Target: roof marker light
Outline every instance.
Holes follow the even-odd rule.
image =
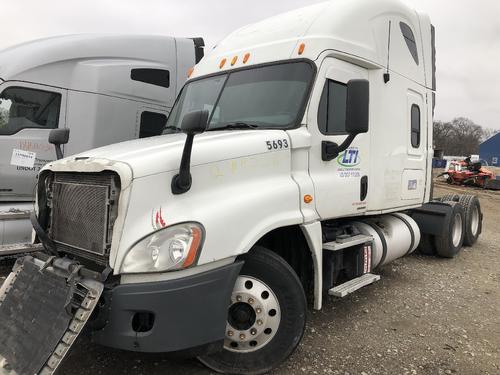
[[[244,64],[248,62],[246,61],[248,61],[250,57],[250,53],[246,53],[244,56],[243,61]]]
[[[298,53],[300,55],[302,55],[305,49],[305,43],[301,43],[299,46]]]
[[[194,71],[194,67],[192,67],[188,69],[187,73],[187,77],[190,78]]]
[[[224,58],[220,61],[219,68],[221,69],[223,68],[227,60],[228,59]]]
[[[236,63],[237,62],[238,56],[234,56],[231,61],[231,66],[234,66]]]

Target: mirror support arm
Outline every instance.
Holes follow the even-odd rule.
[[[190,165],[192,149],[194,134],[187,134],[187,137],[184,146],[181,162],[180,166],[179,173],[174,176],[171,183],[171,189],[173,194],[176,195],[182,194],[186,192],[191,188],[192,180],[190,169]]]
[[[322,141],[322,161],[330,161],[337,157],[342,152],[346,150],[351,144],[356,136],[356,134],[349,134],[345,140],[344,140],[340,146],[334,142],[326,141]]]

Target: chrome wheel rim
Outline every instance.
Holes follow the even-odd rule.
[[[279,303],[277,298],[273,291],[265,283],[255,278],[243,275],[238,277],[232,293],[228,314],[224,344],[225,349],[233,352],[246,353],[252,352],[260,349],[267,345],[277,333],[281,318],[281,312]]]
[[[475,204],[472,208],[471,217],[471,232],[473,236],[476,236],[479,228],[479,210],[477,206]]]
[[[454,220],[452,232],[452,241],[454,246],[457,247],[460,243],[460,242],[462,235],[463,224],[461,215],[457,213],[454,218]]]

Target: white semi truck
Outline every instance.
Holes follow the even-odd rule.
[[[54,129],[67,129],[71,131],[69,143],[63,146],[64,155],[68,156],[90,149],[131,139],[147,137],[160,134],[177,95],[187,78],[187,71],[203,57],[203,40],[199,38],[189,39],[160,36],[108,35],[72,35],[38,40],[9,48],[0,52],[0,256],[12,254],[30,249],[32,227],[29,220],[29,213],[33,207],[36,176],[45,163],[56,159],[54,146],[48,143],[49,133]]]
[[[481,230],[481,210],[476,196],[449,196],[450,202],[431,200],[432,119],[435,87],[434,29],[428,17],[394,0],[337,0],[300,9],[239,29],[220,42],[197,66],[179,95],[161,136],[104,147],[50,163],[40,171],[37,189],[37,212],[32,221],[36,234],[35,242],[42,243],[46,251],[18,261],[0,292],[0,352],[6,372],[50,374],[55,371],[85,325],[96,343],[120,349],[144,352],[166,352],[190,350],[207,366],[222,373],[261,374],[279,365],[295,350],[304,332],[308,303],[321,310],[324,294],[342,297],[380,279],[376,269],[421,247],[423,251],[453,258],[465,243],[473,245]]]

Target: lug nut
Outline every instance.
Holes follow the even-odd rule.
[[[260,325],[264,324],[263,323],[263,321],[259,319],[258,321],[257,319],[257,324]]]
[[[236,300],[239,302],[241,302],[242,298],[239,294],[237,297],[236,295]]]
[[[261,308],[257,308],[256,311],[257,314],[259,314],[263,311],[262,310]]]
[[[252,328],[250,332],[252,335],[256,335],[257,331],[254,327],[253,330]]]
[[[227,333],[228,336],[231,337],[232,337],[234,333],[232,332],[234,331],[229,330]]]
[[[246,336],[244,336],[246,335],[242,333],[241,335],[240,333],[240,337],[239,335],[240,340],[244,340]]]
[[[254,303],[254,299],[253,298],[249,298],[248,301],[249,304],[253,304]]]

